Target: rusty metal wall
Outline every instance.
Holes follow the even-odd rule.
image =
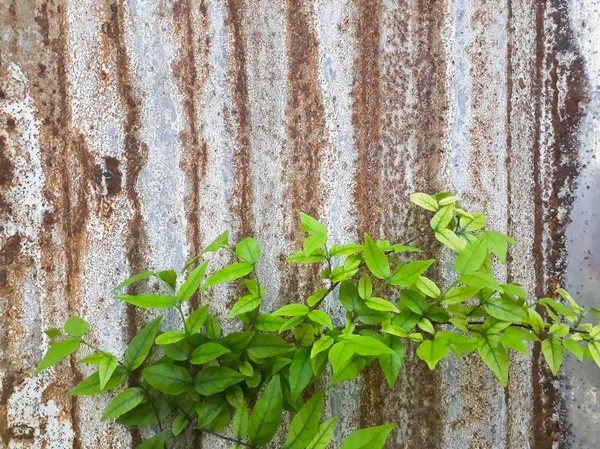
[[[407,204],[410,192],[450,189],[490,215],[492,225],[520,241],[502,275],[523,283],[531,296],[548,294],[557,284],[568,284],[589,304],[598,303],[600,230],[600,0],[321,0],[0,0],[0,448],[130,448],[144,435],[98,419],[108,398],[66,398],[65,389],[89,373],[84,366],[64,363],[36,378],[31,374],[47,343],[41,329],[61,325],[68,314],[79,314],[90,321],[95,342],[118,353],[150,315],[110,299],[109,289],[133,271],[177,267],[223,229],[231,229],[235,238],[256,235],[264,251],[259,271],[268,289],[267,308],[302,299],[317,281],[315,273],[284,264],[284,256],[298,249],[297,212],[303,210],[320,217],[337,243],[352,240],[364,231],[399,242],[424,220]],[[551,379],[536,349],[531,357],[513,356],[510,385],[505,391],[475,358],[464,365],[447,360],[434,374],[413,356],[408,356],[398,387],[391,393],[377,370],[367,370],[364,380],[334,388],[328,399],[328,413],[343,413],[336,440],[357,427],[395,421],[401,425],[389,447],[411,449],[600,448],[599,371],[569,362],[560,380]],[[206,299],[215,313],[224,317],[235,292],[221,286]],[[219,441],[194,439],[184,447],[225,448]],[[330,301],[330,311],[341,320],[341,307]]]

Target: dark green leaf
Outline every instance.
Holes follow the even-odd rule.
[[[262,396],[256,403],[249,421],[249,437],[253,445],[257,447],[262,447],[269,443],[275,434],[281,421],[282,408],[283,404],[283,397],[279,375],[274,375]]]
[[[142,402],[145,396],[144,391],[140,388],[130,388],[115,396],[105,409],[101,419],[102,421],[120,416],[134,408]]]
[[[222,366],[210,366],[201,370],[196,377],[195,382],[195,390],[199,393],[205,396],[209,396],[221,392],[234,385],[244,380],[245,376],[238,372],[229,368]]]

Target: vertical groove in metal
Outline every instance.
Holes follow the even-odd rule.
[[[305,298],[320,283],[316,269],[283,263],[286,256],[300,249],[299,210],[321,217],[335,243],[344,243],[365,233],[399,242],[428,222],[407,203],[410,192],[451,189],[488,214],[493,227],[505,229],[519,241],[500,275],[522,284],[530,295],[544,296],[571,279],[583,286],[582,274],[577,273],[580,237],[595,218],[592,185],[600,149],[592,130],[599,125],[598,45],[594,33],[600,8],[598,0],[316,0],[312,1],[160,0],[8,0],[0,3],[0,376],[0,447],[128,448],[149,433],[96,422],[109,397],[80,400],[65,397],[66,388],[90,372],[88,367],[65,363],[36,378],[31,374],[47,342],[41,329],[60,325],[69,314],[80,314],[92,324],[94,341],[118,353],[150,314],[111,300],[108,290],[135,270],[175,268],[228,227],[235,239],[256,235],[264,251],[259,273],[268,290],[264,310]],[[568,437],[569,427],[584,429],[597,419],[598,402],[585,402],[589,415],[582,415],[570,390],[578,381],[572,370],[557,382],[546,369],[537,348],[530,357],[512,355],[511,384],[505,391],[474,357],[465,366],[448,360],[433,374],[409,349],[398,386],[389,392],[376,366],[367,370],[363,380],[334,388],[328,399],[328,412],[345,414],[335,437],[338,441],[355,427],[396,421],[401,426],[389,448],[564,448],[572,442],[592,448],[595,436]],[[221,286],[191,301],[192,307],[208,302],[216,316],[225,317],[237,291]],[[441,262],[432,274],[439,280],[448,278],[446,253],[437,252]],[[334,299],[325,305],[340,324],[344,314]],[[419,245],[436,252],[435,240],[426,238]],[[597,246],[597,234],[591,233],[586,247]],[[594,385],[594,375],[586,371],[584,385]],[[169,314],[164,323],[176,327],[177,317]],[[215,439],[205,440],[207,447],[222,447]],[[215,262],[229,261],[229,255],[215,255]],[[593,272],[585,282],[598,282]]]

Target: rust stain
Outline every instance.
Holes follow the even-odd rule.
[[[288,102],[286,111],[288,142],[284,153],[282,181],[284,185],[284,199],[287,203],[284,213],[285,233],[293,249],[301,248],[302,234],[299,230],[299,212],[301,211],[318,218],[321,205],[320,172],[320,155],[327,142],[322,94],[318,78],[318,44],[312,20],[312,4],[296,0],[288,0],[286,6],[286,24],[287,28],[286,41],[288,60]],[[309,295],[319,279],[318,267],[301,267],[297,265],[290,268],[288,264],[281,264],[285,269],[282,276],[282,294],[286,302],[299,302]],[[299,279],[305,280],[300,284]]]
[[[178,87],[184,98],[184,109],[187,128],[181,135],[184,152],[183,168],[190,186],[187,210],[187,233],[191,248],[190,257],[198,254],[201,250],[202,241],[199,222],[201,194],[200,190],[201,180],[206,174],[206,168],[208,160],[208,151],[207,144],[201,134],[203,125],[197,121],[198,108],[203,105],[198,96],[203,90],[209,68],[208,63],[210,40],[207,30],[209,25],[208,20],[208,11],[203,1],[199,4],[200,23],[194,23],[193,12],[194,1],[188,0],[175,2],[172,8],[173,14],[173,25],[180,42],[180,56],[174,64],[173,71],[178,83]],[[194,308],[199,306],[198,294],[191,297],[191,303]],[[197,59],[201,65],[198,71],[197,67]]]
[[[566,265],[566,230],[574,197],[574,189],[579,171],[577,159],[579,123],[583,113],[581,106],[587,101],[586,92],[587,86],[583,59],[576,45],[569,21],[569,4],[564,0],[547,0],[538,2],[537,16],[536,99],[536,129],[533,159],[534,165],[535,223],[534,254],[536,265],[536,297],[553,296],[553,291],[563,282]],[[532,445],[533,449],[551,449],[558,442],[560,448],[567,448],[565,421],[566,410],[559,392],[553,382],[553,377],[542,356],[540,345],[536,344],[532,352],[533,366],[534,409],[532,414],[534,431]],[[552,140],[546,153],[542,153],[542,109],[550,112]],[[551,35],[545,33],[544,19],[551,21],[554,27]],[[552,176],[550,181],[542,179],[543,167],[547,167]],[[564,82],[567,87],[561,98],[559,90],[559,80]],[[542,237],[547,233],[551,239],[548,246]],[[568,65],[563,65],[558,61],[569,61]],[[552,44],[546,53],[548,40]],[[543,314],[544,310],[540,308],[539,312]]]
[[[250,141],[252,130],[248,89],[246,35],[244,27],[244,10],[245,2],[237,0],[228,0],[226,4],[228,12],[228,23],[232,29],[233,51],[231,63],[231,70],[233,81],[233,96],[234,108],[232,113],[235,129],[231,131],[236,135],[236,147],[234,155],[234,189],[230,209],[235,216],[238,223],[238,238],[242,239],[253,234],[254,221],[252,208],[254,200],[252,180],[252,168],[251,163],[252,151]]]

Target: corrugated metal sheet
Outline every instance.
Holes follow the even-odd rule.
[[[509,279],[523,282],[530,294],[544,295],[560,283],[571,285],[589,303],[598,303],[600,226],[599,222],[600,90],[600,1],[594,0],[333,0],[298,1],[204,0],[1,0],[0,13],[0,446],[10,448],[127,448],[140,441],[141,432],[98,421],[107,397],[79,400],[63,395],[67,388],[87,373],[85,367],[65,363],[37,378],[31,374],[47,343],[40,329],[62,324],[68,314],[80,314],[91,323],[97,343],[118,353],[149,315],[112,300],[108,290],[132,271],[177,267],[222,230],[233,229],[236,238],[254,234],[262,243],[264,259],[259,269],[269,291],[267,307],[302,299],[317,282],[317,272],[284,265],[284,257],[299,247],[298,210],[320,216],[337,242],[349,241],[364,231],[398,241],[424,220],[407,204],[410,192],[450,189],[491,216],[491,224],[520,240],[504,273]],[[377,370],[367,370],[364,380],[335,388],[328,399],[330,413],[343,413],[338,439],[354,428],[390,421],[401,424],[393,448],[600,448],[597,422],[600,417],[599,372],[570,363],[559,381],[552,380],[535,350],[532,357],[514,356],[510,386],[505,391],[475,359],[462,366],[449,360],[434,374],[412,356],[407,359],[400,384],[390,393]],[[201,300],[223,317],[234,296],[232,289],[223,286]],[[225,447],[213,440],[196,441],[185,447]],[[343,313],[333,301],[328,306],[339,320]]]

